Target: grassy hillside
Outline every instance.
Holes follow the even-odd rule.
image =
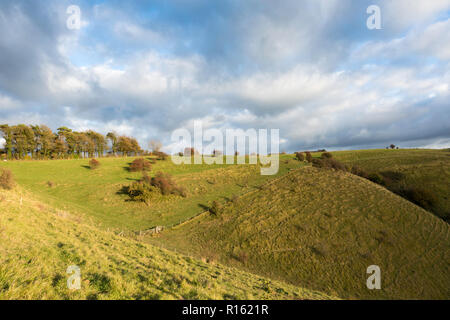
[[[363,178],[343,172],[307,167],[292,172],[262,189],[224,207],[217,217],[210,215],[204,216],[184,225],[165,232],[158,238],[152,240],[197,256],[213,260],[297,285],[314,289],[345,298],[389,298],[408,299],[413,298],[450,299],[450,242],[449,225],[426,211],[381,187]],[[382,290],[368,290],[366,286],[366,268],[373,264],[380,266],[382,274]]]
[[[0,299],[232,299],[321,299],[330,297],[323,294],[296,287],[219,265],[199,261],[107,232],[93,227],[78,217],[33,200],[28,193],[19,188],[14,191],[0,191]],[[66,270],[69,265],[77,265],[81,268],[82,290],[69,290],[66,285],[68,277]]]
[[[333,152],[335,158],[349,165],[357,165],[370,172],[375,172],[381,175],[392,172],[400,172],[404,177],[400,181],[388,184],[387,187],[391,190],[397,192],[402,189],[410,187],[418,188],[426,191],[434,195],[434,203],[426,208],[444,220],[450,221],[450,153],[449,149],[443,150],[405,149],[393,150],[379,149],[377,150],[365,150]]]
[[[142,174],[128,171],[129,163],[135,158],[106,158],[100,159],[101,166],[95,170],[89,169],[89,160],[12,161],[0,163],[0,168],[5,167],[11,169],[18,183],[24,188],[32,192],[42,201],[81,216],[92,217],[95,223],[100,224],[105,228],[114,228],[122,230],[142,230],[159,225],[170,225],[186,219],[199,213],[214,200],[224,201],[234,194],[238,195],[255,189],[256,186],[285,173],[291,168],[295,168],[303,165],[292,159],[293,155],[285,155],[280,162],[280,169],[277,175],[271,176],[262,176],[258,165],[174,165],[171,160],[158,161],[153,166],[150,176],[159,171],[172,174],[176,183],[184,187],[187,191],[187,198],[172,195],[158,198],[150,206],[140,203],[126,201],[130,198],[121,192],[122,187],[142,177]],[[50,188],[48,181],[52,184]]]

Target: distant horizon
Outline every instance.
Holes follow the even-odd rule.
[[[370,145],[356,146],[318,146],[300,147],[296,149],[288,150],[283,150],[280,146],[280,153],[284,152],[289,153],[293,153],[299,151],[312,151],[316,150],[325,149],[328,151],[341,151],[362,150],[381,149],[385,149],[391,145],[389,144],[393,144],[401,149],[429,149],[440,150],[450,148],[450,139],[441,139],[443,140],[438,140],[433,144],[420,144],[420,143],[413,145],[407,145],[408,141],[404,144],[401,142],[386,142],[384,147],[382,143],[375,143]],[[150,140],[146,141],[140,141],[138,140],[143,150],[149,151],[148,144]],[[54,127],[48,126],[53,132],[57,132],[57,128],[67,126],[65,125],[57,125]],[[25,122],[21,123],[10,123],[7,125],[15,125],[24,124],[29,126],[32,125],[37,125],[34,123],[28,123]],[[0,137],[0,149],[5,147],[5,139]],[[96,131],[92,128],[84,128],[81,130],[72,129],[76,131],[80,132],[90,130]],[[163,146],[162,150],[167,152],[167,146]],[[106,136],[107,132],[99,132]],[[45,124],[38,124],[41,125],[47,125]]]

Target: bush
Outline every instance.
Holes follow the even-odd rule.
[[[155,151],[151,153],[157,157],[156,159],[159,160],[167,160],[168,155],[166,153],[159,151]]]
[[[15,185],[14,179],[13,175],[11,171],[7,169],[2,169],[0,177],[0,187],[7,190],[13,189],[13,188]]]
[[[151,166],[150,162],[142,158],[138,158],[134,160],[133,161],[130,165],[130,171],[133,172],[145,171],[149,171],[151,170]]]
[[[297,160],[302,161],[306,160],[305,159],[304,153],[300,152],[297,152],[295,153]]]
[[[318,159],[316,158],[311,160],[313,167],[324,168],[325,166],[325,164],[323,160],[322,159]]]
[[[437,196],[431,192],[425,189],[419,187],[411,186],[407,186],[393,191],[394,192],[425,209],[431,211],[437,202],[438,200]]]
[[[378,184],[382,185],[384,184],[384,180],[382,176],[380,174],[376,173],[370,173],[367,178],[371,181]]]
[[[383,177],[387,185],[388,184],[396,183],[404,179],[406,175],[404,173],[393,171],[382,171],[384,172],[380,172],[380,173]]]
[[[328,152],[323,152],[325,153],[322,153],[321,157],[324,159],[330,159],[332,158],[332,154]]]
[[[186,197],[186,191],[181,187],[176,186],[175,182],[172,179],[171,175],[169,174],[165,174],[161,172],[158,172],[154,178],[153,176],[150,180],[150,184],[155,187],[156,187],[160,190],[163,195],[173,194],[183,196],[181,197]],[[148,178],[143,177],[147,180]]]
[[[367,179],[368,179],[369,174],[362,168],[356,165],[354,165],[351,169],[351,173]]]
[[[154,177],[149,177],[145,171],[141,180],[134,182],[129,186],[124,188],[127,195],[134,201],[141,201],[149,204],[150,200],[157,194],[167,195],[172,194],[178,195],[186,198],[186,193],[184,188],[176,186],[176,185],[169,174],[164,174],[160,172]]]
[[[144,202],[148,205],[153,196],[155,192],[158,192],[158,189],[142,181],[136,181],[131,184],[127,189],[127,193],[131,199],[131,200],[136,201],[140,201]]]
[[[334,159],[330,158],[320,159],[315,158],[311,160],[314,167],[322,168],[326,168],[344,171],[347,171],[347,169],[345,165]]]
[[[312,161],[312,156],[310,152],[306,152],[305,155],[306,153],[305,159],[306,157],[306,161],[311,163]]]
[[[100,162],[99,161],[95,159],[91,159],[89,162],[90,169],[95,170],[93,169],[97,169],[100,165]]]

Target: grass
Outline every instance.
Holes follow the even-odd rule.
[[[187,190],[187,198],[173,195],[156,197],[150,205],[129,201],[129,197],[121,192],[123,187],[142,177],[141,173],[129,172],[129,164],[135,158],[104,158],[96,170],[89,169],[89,160],[17,161],[0,162],[0,168],[10,168],[18,185],[14,191],[0,191],[0,298],[43,299],[219,299],[227,298],[290,299],[339,297],[373,299],[450,299],[449,225],[435,216],[378,185],[349,173],[313,168],[308,164],[294,160],[294,155],[281,155],[279,174],[272,176],[261,176],[259,166],[243,165],[175,165],[169,160],[155,162],[149,175],[160,171],[172,174],[176,183]],[[332,156],[348,165],[356,164],[372,172],[400,172],[405,174],[405,183],[421,185],[436,193],[441,217],[448,211],[449,152],[442,150],[363,150],[334,152]],[[67,292],[65,270],[72,263],[82,268],[84,290]],[[366,287],[366,268],[372,264],[380,265],[382,274],[382,290],[369,291]],[[139,235],[140,231],[156,226],[168,226],[197,217],[172,229],[167,227],[160,236]],[[217,215],[213,216],[206,211],[216,202]]]
[[[20,188],[11,191],[0,190],[0,299],[246,299],[328,299],[334,297],[251,274],[217,264],[204,262],[144,243],[125,238],[97,228],[79,217],[35,200],[27,191]],[[76,265],[81,268],[81,290],[69,290],[66,284],[69,276],[66,272],[67,266]]]
[[[174,229],[165,231],[160,237],[148,239],[155,243],[162,243],[170,249],[174,249],[262,275],[344,298],[383,299],[448,299],[450,280],[450,242],[449,225],[426,211],[370,181],[345,172],[307,167],[292,172],[255,192],[223,207],[218,216],[206,215]],[[370,291],[366,288],[367,267],[373,264],[380,266],[382,274],[382,289]]]
[[[391,188],[406,186],[412,186],[425,189],[432,193],[436,196],[437,200],[430,210],[439,217],[450,222],[450,153],[449,149],[441,150],[413,149],[401,149],[395,150],[377,149],[373,150],[345,151],[333,152],[335,158],[349,165],[358,165],[367,171],[381,173],[388,171],[399,172],[405,174],[405,179]]]
[[[80,216],[92,218],[94,223],[103,227],[132,231],[144,230],[158,225],[166,226],[178,223],[187,219],[203,211],[215,200],[224,202],[235,194],[240,194],[253,190],[266,181],[281,176],[291,169],[301,166],[300,162],[294,160],[292,155],[281,156],[280,169],[277,175],[271,176],[260,176],[260,167],[256,165],[174,165],[171,160],[159,161],[152,165],[151,176],[160,171],[173,175],[176,183],[187,190],[187,199],[174,195],[158,197],[148,206],[142,203],[127,201],[130,197],[120,192],[123,187],[142,177],[141,173],[129,172],[128,167],[135,158],[106,158],[100,159],[100,166],[94,170],[90,170],[88,159],[80,160],[18,161],[13,161],[0,163],[0,167],[5,167],[11,169],[17,182],[26,190],[30,191],[42,201],[63,210],[69,211]]]

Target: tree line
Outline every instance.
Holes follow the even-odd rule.
[[[47,125],[24,125],[26,124],[12,125],[4,124],[0,126],[0,132],[4,140],[4,148],[0,150],[0,157],[4,159],[66,159],[87,158],[102,157],[110,155],[115,156],[133,156],[142,155],[144,152],[135,138],[117,134],[113,132],[109,132],[106,136],[92,130],[78,132],[64,126],[59,128],[54,133]]]

